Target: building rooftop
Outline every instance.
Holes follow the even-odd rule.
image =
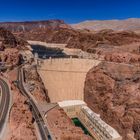
[[[78,105],[82,105],[80,106],[85,105],[87,104],[83,101],[81,100],[64,100],[66,101],[58,102],[59,106],[63,108],[64,107],[73,106]]]
[[[107,132],[112,136],[110,137],[116,138],[120,137],[120,136],[116,130],[109,125],[104,122],[100,117],[100,115],[93,112],[90,108],[86,106],[82,106],[83,109],[90,115],[91,119],[94,119],[98,120],[99,125]]]
[[[96,124],[99,128],[102,133],[105,134],[110,138],[116,139],[121,137],[120,136],[118,132],[116,130],[106,123],[100,118],[100,114],[98,114],[92,111],[87,105],[84,101],[80,100],[64,100],[66,101],[58,102],[58,104],[61,108],[75,106],[81,106],[81,110],[84,111],[85,115],[93,122],[91,123],[96,123]]]

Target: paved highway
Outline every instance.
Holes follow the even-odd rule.
[[[0,132],[1,134],[4,124],[5,123],[9,108],[10,102],[10,90],[8,85],[4,80],[0,78],[1,93],[2,95],[1,94],[2,98],[1,96],[0,107]]]
[[[46,126],[39,110],[37,106],[34,102],[33,100],[26,90],[23,85],[23,80],[24,82],[23,78],[24,79],[23,75],[22,68],[19,68],[18,77],[18,87],[23,95],[27,97],[31,106],[32,106],[32,112],[36,122],[37,123],[41,138],[43,139],[41,140],[51,140],[51,138],[48,130]]]

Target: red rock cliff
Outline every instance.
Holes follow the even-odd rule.
[[[138,140],[140,139],[140,128],[139,130],[140,122],[140,68],[138,67],[128,65],[124,64],[119,64],[103,62],[98,66],[96,68],[92,68],[88,73],[86,78],[84,94],[84,99],[85,101],[92,110],[100,114],[102,119],[112,126],[113,127],[118,130],[119,133],[123,136],[123,140],[127,140],[131,137],[133,137],[133,132],[135,137]]]

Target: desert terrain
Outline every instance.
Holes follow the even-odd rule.
[[[66,84],[67,89],[79,86],[84,87],[82,92],[82,89],[78,89],[84,94],[84,100],[91,109],[101,115],[102,119],[117,130],[123,138],[123,140],[140,140],[140,66],[140,36],[138,32],[140,28],[139,20],[134,19],[130,19],[125,21],[105,21],[104,24],[96,22],[99,25],[95,32],[91,27],[96,28],[91,24],[90,26],[85,24],[83,25],[74,25],[75,27],[65,24],[65,22],[58,20],[53,20],[41,23],[37,22],[25,23],[23,27],[19,25],[24,23],[4,23],[0,25],[12,31],[12,33],[2,28],[0,33],[1,51],[0,55],[2,62],[13,67],[17,66],[19,63],[21,58],[18,50],[28,49],[24,46],[28,44],[25,40],[30,40],[41,41],[49,43],[62,43],[67,44],[66,48],[77,48],[89,53],[96,54],[101,62],[99,65],[95,66],[91,64],[86,71],[87,75],[85,74],[77,78],[72,75],[67,76],[57,73],[53,74],[49,72],[41,72],[44,79],[44,85],[40,84],[40,79],[35,77],[32,78],[31,74],[38,75],[34,69],[31,73],[27,73],[30,83],[35,83],[36,87],[32,93],[33,96],[41,101],[52,101],[57,101],[58,97],[62,101],[62,96],[51,95],[43,90],[45,85],[46,90],[53,86],[59,87],[61,85],[65,86]],[[18,134],[18,127],[22,132],[23,139],[26,139],[25,134],[27,135],[29,139],[36,139],[34,125],[31,123],[32,115],[28,107],[24,103],[26,99],[21,94],[20,96],[19,91],[14,91],[15,95],[14,100],[14,105],[12,108],[10,122],[11,134],[8,136],[8,140],[12,139],[16,139],[19,137],[14,133],[16,129]],[[63,112],[59,109],[51,111],[49,117],[54,116],[54,121]],[[58,134],[59,140],[64,132],[63,136],[65,139],[65,133],[62,125]],[[72,127],[75,132],[71,132],[71,128],[69,131],[69,135],[78,132],[73,125]],[[69,98],[78,98],[73,96],[71,92]],[[68,119],[65,115],[66,121],[69,127]],[[51,82],[46,81],[45,75]],[[72,67],[78,67],[77,63]],[[85,70],[84,64],[81,70]],[[61,67],[65,70],[68,67]],[[19,26],[23,28],[16,28],[16,26]],[[17,106],[18,102],[21,107]],[[129,25],[133,25],[132,29]],[[63,81],[61,77],[65,77]],[[74,84],[71,86],[72,80]],[[84,80],[86,84],[82,84]],[[52,130],[57,129],[53,127]],[[56,67],[59,65],[53,65]],[[57,92],[56,90],[52,92]],[[62,84],[60,81],[61,78]],[[77,30],[77,26],[79,26]]]
[[[134,137],[139,140],[140,136],[140,131],[138,127],[140,122],[140,108],[139,104],[140,98],[140,71],[139,67],[136,67],[132,65],[120,64],[116,64],[105,62],[101,62],[98,66],[91,69],[88,73],[86,78],[84,94],[84,100],[88,103],[89,107],[95,111],[95,112],[100,113],[101,117],[109,124],[115,128],[123,137],[123,139],[133,139]]]
[[[72,27],[76,29],[85,29],[89,30],[98,31],[105,29],[111,29],[116,31],[120,31],[127,30],[139,32],[140,28],[140,19],[138,18],[128,18],[130,19],[119,20],[115,19],[117,20],[113,19],[115,20],[89,20],[85,21],[75,24],[71,24]]]
[[[9,82],[11,90],[12,104],[10,110],[6,135],[5,138],[7,140],[17,140],[21,139],[26,140],[36,140],[40,137],[38,137],[38,133],[36,127],[36,123],[34,122],[34,118],[30,107],[28,103],[27,97],[24,96],[19,90],[17,84],[18,74],[18,70],[19,66],[23,60],[22,55],[21,57],[20,51],[25,51],[29,48],[25,46],[29,44],[27,42],[16,37],[9,31],[5,29],[1,28],[1,35],[0,33],[1,41],[1,48],[2,48],[0,53],[1,57],[1,63],[8,67],[6,71],[6,69],[2,70],[1,76],[7,79]],[[61,123],[62,126],[60,126],[57,128],[52,128],[56,130],[53,132],[59,132],[59,136],[56,137],[58,138],[69,139],[74,138],[75,140],[80,139],[78,140],[87,139],[91,139],[84,135],[84,134],[81,128],[77,128],[73,123],[67,116],[63,111],[62,109],[58,108],[57,108],[52,112],[56,113],[56,118],[51,122],[62,120]],[[31,93],[32,95],[38,103],[49,103],[50,101],[47,90],[44,86],[44,85],[37,71],[34,67],[27,66],[27,69],[25,66],[25,74],[26,78],[25,80],[26,84],[30,85]],[[65,135],[64,131],[64,125],[65,125],[69,126],[65,133],[69,133],[69,136]],[[74,133],[75,135],[78,131],[78,134],[80,131],[80,134],[74,136],[70,136]],[[51,117],[52,119],[51,111],[49,117]],[[4,54],[7,53],[8,51],[8,54]],[[50,126],[51,127],[51,124],[49,124]]]
[[[13,84],[12,83],[13,80],[17,80],[17,75],[18,71],[19,70],[15,69],[6,73],[6,74],[9,78],[7,79],[10,81],[12,90],[12,104],[10,113],[9,117],[10,116],[8,123],[8,133],[6,135],[6,140],[17,140],[15,139],[37,140],[36,132],[35,127],[35,126],[32,122],[32,113],[30,111],[29,107],[26,103],[26,101],[27,99],[22,95],[17,87]]]

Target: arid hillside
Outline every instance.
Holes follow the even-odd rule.
[[[123,140],[131,140],[135,137],[138,140],[140,139],[140,85],[140,68],[130,65],[123,64],[119,64],[103,62],[96,67],[92,68],[88,73],[86,78],[84,96],[85,101],[92,110],[100,114],[102,119],[112,126],[123,136]]]
[[[108,61],[117,62],[135,63],[139,63],[140,59],[139,53],[140,39],[140,35],[137,34],[131,31],[122,31],[104,30],[97,32],[91,32],[86,30],[80,31],[75,30],[66,28],[60,28],[55,30],[51,29],[35,29],[31,31],[22,33],[18,33],[17,35],[27,40],[34,40],[46,42],[55,43],[66,43],[68,48],[76,48],[81,49],[84,51],[98,55],[98,57]]]
[[[84,21],[80,23],[76,24],[72,24],[71,26],[76,29],[86,29],[95,31],[99,31],[105,29],[111,29],[117,31],[122,31],[126,30],[137,31],[139,30],[140,32],[140,19],[138,18],[129,18],[131,19],[121,20],[92,20]]]
[[[50,29],[65,28],[72,28],[69,25],[65,24],[63,20],[46,20],[44,21],[34,21],[18,22],[6,22],[0,23],[0,27],[3,27],[9,30],[9,31],[16,32],[22,32],[31,31],[35,29]]]
[[[4,28],[0,28],[0,38],[1,46],[6,47],[4,48],[9,48],[7,47],[11,48],[24,49],[28,49],[24,46],[28,45],[28,43],[20,38],[16,37],[8,30]]]
[[[19,63],[20,59],[19,49],[20,50],[26,50],[27,48],[26,46],[29,44],[25,41],[16,37],[9,31],[3,28],[0,28],[0,62],[5,63],[10,66],[17,65]]]
[[[119,31],[122,30],[130,30],[139,31],[139,20],[135,19],[130,19],[125,21],[111,21],[112,26],[109,26],[108,22],[103,24],[100,22],[100,27],[103,26],[102,29],[104,30],[96,31],[90,31],[86,29],[82,30],[77,30],[73,29],[68,25],[63,22],[55,21],[47,22],[46,26],[40,25],[39,22],[35,23],[25,23],[26,26],[21,27],[21,23],[15,24],[7,24],[7,28],[13,29],[14,36],[19,37],[25,40],[33,40],[46,42],[51,43],[66,43],[68,48],[78,48],[89,53],[97,55],[97,59],[104,61],[96,67],[92,68],[88,73],[86,77],[84,92],[84,100],[92,110],[100,114],[103,120],[115,128],[123,136],[123,140],[134,140],[134,138],[138,140],[140,139],[140,81],[140,35],[132,31]],[[2,48],[6,41],[3,41],[2,37]],[[12,34],[11,38],[15,38]],[[120,24],[120,22],[124,22]],[[111,29],[108,27],[112,27]],[[11,43],[15,43],[15,41]],[[103,25],[106,24],[107,26]],[[20,29],[17,28],[20,27]]]

